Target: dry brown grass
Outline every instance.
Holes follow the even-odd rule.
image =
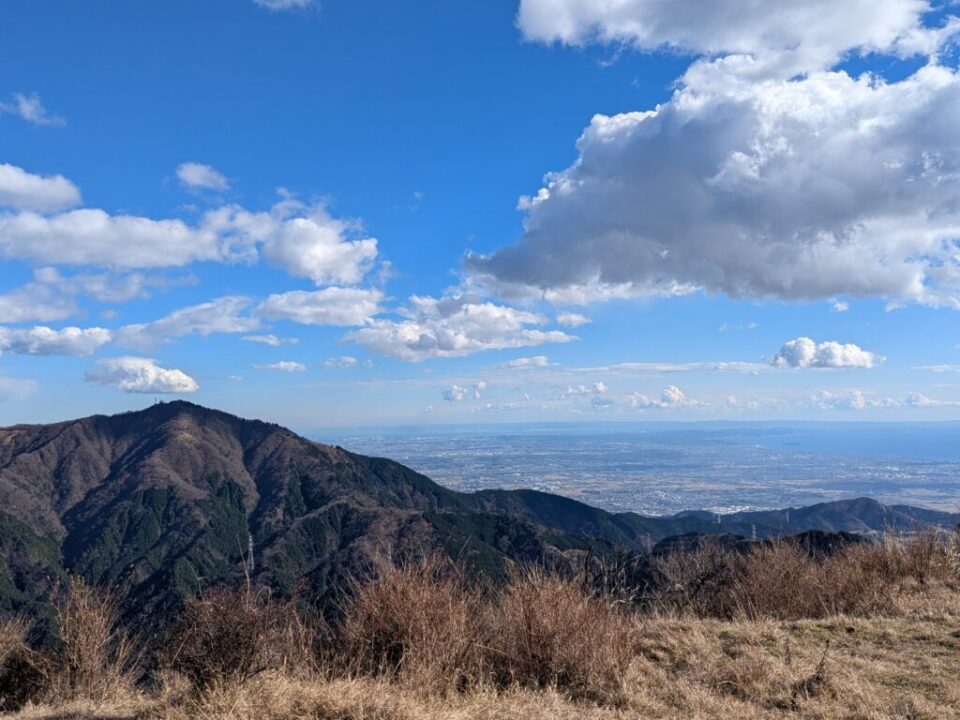
[[[70,622],[63,623],[65,655],[84,659],[59,664],[98,668],[88,696],[76,691],[38,696],[46,705],[27,705],[17,717],[29,720],[128,718],[139,720],[279,720],[283,718],[322,720],[502,719],[506,720],[666,718],[908,720],[960,718],[960,584],[947,543],[927,536],[879,545],[854,545],[832,556],[814,557],[791,543],[775,543],[737,554],[714,545],[661,561],[673,584],[663,596],[664,614],[645,612],[585,591],[579,583],[537,571],[517,572],[501,591],[482,593],[465,584],[452,565],[434,559],[418,564],[380,566],[372,579],[356,585],[341,622],[319,647],[289,608],[252,593],[211,593],[189,605],[177,633],[176,659],[149,690],[107,695],[103,679],[120,672],[109,603],[99,604],[79,585],[73,622],[89,622],[100,640],[79,653],[70,649]],[[24,640],[24,625],[16,624],[0,634],[17,653]]]
[[[586,594],[578,584],[534,570],[516,574],[496,604],[486,610],[488,643],[485,649],[486,662],[497,687],[550,688],[576,699],[588,699],[605,704],[622,704],[626,693],[625,678],[635,652],[638,621],[607,599]]]
[[[272,602],[268,595],[245,587],[240,589],[220,588],[206,592],[200,597],[187,602],[172,632],[161,661],[162,666],[181,674],[195,687],[201,689],[233,683],[240,683],[270,669],[292,676],[316,673],[315,650],[316,634],[301,618],[290,605]]]
[[[53,700],[66,702],[78,699],[102,702],[129,695],[132,691],[136,669],[136,659],[133,647],[125,632],[118,624],[116,606],[113,596],[108,592],[90,587],[78,578],[73,578],[55,607],[60,643],[59,651],[49,664],[51,671],[49,694]]]
[[[339,646],[332,664],[350,676],[365,675],[375,677],[413,679],[440,692],[477,683],[484,671],[482,655],[479,650],[486,640],[482,598],[477,590],[469,588],[450,561],[432,557],[422,561],[395,564],[380,561],[371,580],[354,583],[352,595],[344,609],[344,618],[338,634]]]
[[[953,568],[949,543],[937,533],[926,533],[908,540],[891,538],[880,544],[863,543],[851,545],[832,555],[812,556],[808,550],[789,540],[761,544],[747,552],[726,547],[715,541],[707,541],[697,549],[672,553],[657,560],[657,567],[666,580],[657,602],[659,609],[667,614],[722,619],[756,619],[769,618],[785,620],[849,615],[866,617],[900,614],[902,602],[917,594],[926,594],[926,589],[958,584],[960,577]]]

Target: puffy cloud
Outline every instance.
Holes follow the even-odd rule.
[[[295,345],[299,343],[299,339],[291,337],[282,338],[272,334],[254,335],[247,336],[240,338],[244,341],[268,345],[273,347],[277,347],[285,345]]]
[[[112,332],[104,328],[96,327],[83,329],[76,327],[66,327],[58,331],[42,325],[27,329],[15,329],[0,327],[0,351],[16,354],[33,355],[59,355],[80,356],[89,355],[112,340]]]
[[[259,327],[259,319],[241,314],[250,306],[252,301],[248,298],[240,296],[226,296],[212,301],[179,309],[164,317],[148,323],[127,325],[119,329],[116,334],[116,340],[118,344],[130,347],[150,347],[176,338],[194,334],[205,336],[217,333],[246,333]]]
[[[223,213],[205,216],[199,225],[192,226],[178,219],[161,220],[125,215],[112,215],[100,209],[79,209],[48,216],[32,212],[0,214],[0,255],[9,258],[70,265],[95,265],[122,268],[152,268],[181,266],[196,261],[222,261],[242,258],[243,254],[234,245],[235,236],[220,234],[234,227],[240,218],[234,212],[229,219]]]
[[[570,312],[557,313],[556,319],[557,323],[562,326],[572,328],[580,327],[591,323],[591,319],[581,314]]]
[[[956,401],[933,399],[920,392],[911,392],[901,399],[882,396],[875,396],[869,395],[860,390],[820,390],[805,398],[804,404],[811,409],[822,410],[851,410],[855,411],[888,408],[927,409],[960,407],[960,402]]]
[[[453,402],[462,401],[468,398],[480,399],[482,391],[486,390],[488,384],[484,381],[479,381],[469,388],[461,385],[455,384],[448,388],[441,391],[441,395],[445,400]]]
[[[332,218],[322,206],[304,209],[305,215],[290,218],[281,223],[263,244],[263,255],[270,262],[282,268],[293,276],[309,278],[318,284],[355,284],[361,280],[377,256],[377,240],[372,238],[349,240],[348,236],[351,226],[343,221]]]
[[[305,365],[299,362],[291,361],[281,361],[273,363],[256,365],[253,367],[260,369],[265,369],[291,373],[296,372],[303,372],[307,369]]]
[[[126,356],[101,360],[86,374],[85,380],[107,386],[114,387],[128,393],[183,394],[193,393],[199,390],[199,385],[194,379],[179,369],[166,369],[158,366],[156,360],[139,357]]]
[[[847,312],[850,308],[849,303],[836,299],[830,299],[831,310],[834,312],[839,313]]]
[[[931,53],[953,30],[952,25],[940,30],[923,27],[923,15],[932,9],[927,0],[781,0],[773,4],[750,0],[564,0],[521,0],[517,22],[527,39],[578,45],[593,41],[625,43],[646,51],[667,48],[697,55],[750,55],[784,76],[830,67],[852,50],[864,54],[883,52],[900,54]]]
[[[10,102],[0,102],[0,115],[7,114],[15,115],[26,121],[36,125],[55,126],[65,126],[65,120],[61,117],[52,114],[47,111],[37,93],[26,95],[19,93],[15,93]]]
[[[264,317],[275,320],[289,320],[303,325],[352,326],[363,325],[374,315],[380,311],[380,303],[383,298],[382,291],[371,289],[331,287],[316,291],[295,291],[270,295],[258,308],[257,313]]]
[[[341,356],[339,357],[332,357],[325,360],[324,367],[329,369],[336,368],[344,369],[354,367],[358,364],[357,358],[350,356]]]
[[[536,355],[538,356],[524,357],[515,359],[504,363],[503,367],[510,369],[523,369],[547,367],[550,365],[548,357],[543,355]]]
[[[217,191],[225,191],[229,189],[230,185],[226,177],[210,165],[194,162],[187,162],[179,165],[176,170],[177,176],[183,186],[189,189],[205,189]]]
[[[42,176],[30,173],[19,167],[4,162],[0,167],[0,206],[43,212],[62,210],[79,204],[81,200],[80,192],[76,185],[62,175]]]
[[[914,408],[929,408],[952,407],[960,407],[960,402],[956,401],[946,401],[931,398],[922,393],[916,392],[907,395],[903,402],[904,405]]]
[[[632,408],[643,409],[650,409],[654,408],[665,409],[670,409],[688,406],[699,406],[703,404],[687,397],[683,391],[675,385],[671,385],[663,390],[659,399],[651,398],[641,393],[636,392],[632,393],[628,396],[628,403]]]
[[[490,302],[475,301],[463,296],[440,298],[415,296],[410,299],[410,306],[402,310],[403,320],[371,319],[365,327],[349,333],[346,337],[379,354],[415,362],[438,357],[457,357],[487,350],[527,347],[552,342],[567,342],[577,339],[561,331],[546,331],[530,327],[546,325],[546,318],[538,314]]]
[[[805,368],[872,368],[884,361],[883,357],[862,349],[854,344],[843,344],[836,342],[827,342],[817,343],[808,337],[801,337],[784,344],[771,363],[778,367]]]
[[[76,312],[76,307],[72,300],[63,297],[47,286],[37,283],[31,283],[0,295],[0,317],[4,322],[15,323],[36,321],[41,322],[48,322],[68,317]]]
[[[604,382],[598,381],[589,386],[581,384],[577,385],[568,385],[563,392],[563,397],[571,397],[589,395],[602,395],[606,393],[608,389]]]
[[[149,297],[149,290],[154,287],[161,287],[173,284],[185,284],[190,279],[172,280],[159,276],[152,276],[140,273],[119,274],[107,273],[78,273],[71,275],[64,275],[51,266],[35,269],[34,276],[36,282],[49,286],[62,294],[71,295],[86,294],[101,302],[110,303],[117,303]]]
[[[893,84],[868,74],[855,79],[843,72],[818,72],[798,80],[748,80],[714,67],[715,72],[690,73],[670,101],[650,111],[596,116],[578,141],[579,159],[568,169],[548,176],[545,187],[525,202],[525,231],[519,242],[488,257],[474,255],[467,259],[467,268],[503,286],[529,287],[542,294],[548,289],[629,287],[632,292],[669,294],[693,287],[737,297],[770,297],[788,300],[871,296],[960,307],[960,261],[955,244],[960,225],[960,78],[953,69],[932,64]],[[830,23],[847,30],[830,12]]]
[[[294,276],[309,278],[318,284],[336,283],[353,284],[360,282],[377,256],[377,240],[370,238],[350,239],[354,226],[331,217],[322,205],[307,206],[286,195],[267,212],[252,212],[236,205],[227,205],[205,212],[194,224],[178,219],[155,219],[129,215],[113,215],[101,209],[84,208],[49,214],[53,208],[75,203],[80,197],[71,193],[72,184],[64,178],[39,178],[7,165],[6,181],[0,172],[0,204],[16,204],[20,211],[0,213],[0,257],[63,265],[88,265],[124,269],[175,267],[201,261],[224,262],[254,262],[261,256]]]
[[[272,11],[278,11],[302,9],[307,8],[314,4],[314,0],[254,0],[254,4]]]
[[[467,398],[469,391],[467,387],[466,387],[455,384],[454,385],[441,391],[441,395],[445,400],[453,402],[454,401],[461,401]]]

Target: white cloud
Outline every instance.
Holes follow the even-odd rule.
[[[700,406],[703,404],[687,397],[683,391],[675,385],[671,385],[663,390],[659,399],[655,399],[638,392],[631,393],[628,397],[628,403],[632,408],[641,409],[671,409],[688,406]]]
[[[252,335],[240,338],[244,341],[268,345],[274,347],[289,345],[295,345],[299,343],[299,339],[291,337],[279,337],[273,334],[265,335]]]
[[[263,255],[268,261],[282,268],[293,276],[309,278],[318,284],[355,284],[362,279],[377,256],[377,240],[372,238],[348,239],[351,224],[332,218],[321,205],[310,208],[299,206],[302,215],[284,220],[263,244]]]
[[[35,282],[46,285],[60,293],[69,295],[86,294],[101,302],[110,303],[117,303],[149,297],[149,289],[174,284],[182,284],[189,281],[184,279],[171,281],[163,277],[146,275],[141,273],[118,274],[108,273],[79,273],[67,276],[62,274],[54,267],[44,267],[34,270]]]
[[[930,408],[953,407],[960,407],[960,402],[956,401],[946,401],[931,398],[922,393],[916,392],[907,395],[902,404],[914,408]]]
[[[154,219],[130,215],[113,215],[101,209],[83,208],[51,214],[36,211],[74,203],[69,182],[63,178],[42,178],[24,173],[18,168],[8,167],[6,181],[0,175],[0,194],[6,182],[7,203],[21,206],[18,212],[0,212],[0,257],[61,265],[87,265],[123,269],[177,267],[196,262],[254,262],[261,256],[294,276],[309,278],[318,284],[333,283],[358,284],[377,257],[377,241],[371,238],[350,239],[354,226],[331,217],[322,205],[307,206],[286,195],[267,212],[252,212],[236,205],[226,205],[206,212],[193,224],[177,219]]]
[[[254,365],[254,367],[258,369],[265,369],[291,373],[296,372],[303,372],[307,369],[305,365],[299,362],[291,361],[280,361],[275,363]]]
[[[31,283],[0,295],[0,320],[9,323],[32,322],[48,322],[65,318],[70,316],[76,312],[76,307],[72,300],[62,297],[49,287],[38,283]]]
[[[148,323],[127,325],[119,329],[116,334],[116,342],[122,346],[141,348],[154,346],[174,338],[195,334],[206,336],[217,333],[245,333],[256,329],[259,325],[259,319],[243,315],[252,302],[249,298],[238,296],[226,296],[208,302],[179,309],[164,317]]]
[[[503,364],[503,367],[510,369],[522,369],[547,367],[550,365],[548,357],[543,355],[536,355],[538,356],[525,357],[514,359]]]
[[[849,303],[834,298],[829,300],[833,312],[841,313],[846,312],[850,309]]]
[[[363,325],[374,315],[380,311],[380,303],[383,298],[382,291],[372,289],[332,287],[315,291],[295,291],[270,295],[258,308],[257,313],[264,317],[275,320],[287,320],[304,325],[349,326]]]
[[[45,212],[61,210],[78,205],[81,201],[81,194],[76,185],[62,175],[42,176],[30,173],[19,167],[3,162],[0,166],[0,206],[10,207],[19,209]]]
[[[0,102],[0,115],[7,114],[15,115],[26,121],[36,125],[55,126],[62,126],[66,124],[63,118],[49,113],[43,105],[38,93],[28,95],[14,93],[11,102]]]
[[[249,244],[245,239],[237,245],[233,242],[242,236],[227,234],[227,230],[236,230],[241,217],[232,211],[206,215],[199,225],[191,226],[178,219],[161,220],[125,215],[112,215],[100,209],[78,209],[50,216],[27,212],[0,214],[0,255],[8,258],[69,265],[95,265],[128,269],[182,266],[197,261],[215,261],[238,260],[249,254]]]
[[[932,52],[952,29],[941,32],[923,27],[923,15],[932,8],[926,0],[780,0],[774,3],[749,0],[532,0],[521,0],[517,23],[529,40],[580,45],[591,41],[625,43],[647,52],[665,48],[698,55],[747,55],[784,76],[830,67],[851,51],[863,54],[882,52],[904,55]]]
[[[557,313],[556,319],[558,324],[565,327],[574,328],[580,327],[591,323],[591,319],[581,314],[570,312]]]
[[[104,328],[96,327],[83,329],[76,327],[66,327],[58,331],[42,325],[27,329],[15,329],[0,327],[0,351],[14,354],[47,356],[56,355],[82,356],[91,354],[112,340],[112,332]]]
[[[455,384],[454,385],[441,391],[441,395],[445,400],[453,402],[454,401],[461,401],[466,399],[469,393],[469,388]]]
[[[487,384],[484,380],[473,384],[470,388],[461,385],[455,384],[448,388],[441,391],[441,395],[445,400],[453,402],[462,401],[468,398],[476,399],[480,399],[482,395],[482,391],[486,390]]]
[[[960,372],[960,365],[939,364],[937,365],[915,367],[914,370],[921,370],[938,373],[947,373]]]
[[[779,367],[804,368],[872,368],[883,362],[883,357],[862,349],[854,344],[842,344],[834,341],[818,343],[807,337],[801,337],[785,343],[772,361],[773,365]]]
[[[301,9],[305,9],[314,4],[314,0],[254,0],[254,4],[272,11],[280,11]]]
[[[875,409],[902,408],[909,409],[928,409],[960,407],[960,402],[955,401],[934,399],[922,393],[916,392],[909,393],[901,399],[882,396],[869,395],[860,390],[820,390],[805,398],[803,404],[807,407],[818,410],[850,410],[857,411]]]
[[[229,182],[225,176],[210,165],[194,162],[187,162],[179,165],[176,170],[177,176],[183,186],[189,189],[205,189],[217,191],[227,191],[230,187]]]
[[[354,341],[379,354],[415,362],[438,357],[459,357],[487,350],[527,347],[553,342],[567,342],[577,339],[560,331],[546,331],[534,328],[546,324],[546,318],[538,314],[488,302],[474,301],[462,296],[438,298],[415,296],[410,299],[410,306],[400,312],[406,318],[399,321],[380,319],[369,320],[367,326],[347,334],[347,339]]]
[[[344,369],[354,367],[358,364],[357,358],[350,356],[341,356],[339,357],[332,357],[325,360],[324,367],[329,369],[336,368]]]
[[[86,374],[85,380],[107,386],[114,387],[128,393],[183,394],[195,393],[199,389],[199,384],[194,379],[179,369],[166,369],[158,366],[156,360],[147,358],[126,356],[101,360]]]
[[[756,329],[760,327],[758,323],[754,322],[751,322],[739,325],[729,325],[728,323],[724,323],[718,328],[718,332],[743,331],[747,331]]]
[[[603,381],[598,381],[589,386],[581,384],[577,385],[568,385],[563,392],[563,397],[570,397],[590,395],[602,395],[606,393],[608,389],[606,385]]]
[[[770,366],[765,364],[744,362],[700,362],[678,363],[636,362],[629,362],[605,366],[586,368],[578,368],[577,372],[589,373],[651,374],[649,375],[680,373],[694,373],[698,372],[711,373],[725,372],[740,373],[755,375],[762,371],[770,371]]]
[[[870,76],[853,78],[842,72],[819,72],[798,80],[746,80],[722,69],[689,75],[670,101],[650,111],[596,116],[578,141],[579,158],[569,169],[547,176],[545,188],[526,202],[525,232],[520,241],[489,256],[469,256],[467,267],[503,287],[527,287],[542,295],[548,289],[628,287],[633,292],[669,294],[691,287],[735,297],[773,297],[787,300],[877,296],[904,301],[960,307],[960,260],[954,243],[960,232],[960,78],[953,69],[932,64],[896,83]]]

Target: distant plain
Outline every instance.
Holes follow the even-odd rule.
[[[659,515],[694,509],[727,512],[805,505],[866,495],[888,504],[908,504],[951,511],[960,507],[960,423],[896,423],[797,422],[713,423],[570,423],[355,429],[307,431],[309,436],[363,454],[390,457],[453,489],[469,491],[485,488],[532,488],[564,495],[612,511],[629,511]]]

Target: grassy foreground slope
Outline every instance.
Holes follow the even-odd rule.
[[[174,629],[151,657],[133,657],[109,600],[77,581],[58,606],[59,649],[42,653],[29,648],[17,623],[0,626],[0,703],[28,681],[34,690],[8,718],[182,720],[189,718],[355,720],[670,718],[791,718],[906,719],[960,718],[960,538],[928,536],[885,545],[851,544],[822,555],[791,541],[734,550],[717,543],[679,550],[657,560],[669,588],[641,603],[629,593],[590,590],[580,579],[550,575],[536,569],[514,570],[506,586],[484,587],[465,582],[460,569],[443,560],[398,566],[382,563],[375,576],[354,584],[341,619],[332,628],[291,604],[277,602],[252,587],[211,591],[187,604]]]

